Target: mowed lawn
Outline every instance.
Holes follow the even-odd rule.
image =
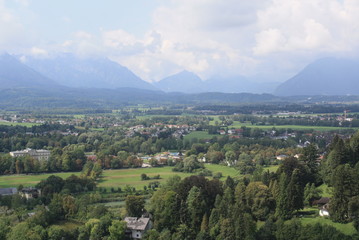
[[[121,187],[122,188],[129,185],[138,189],[143,189],[143,187],[148,185],[151,181],[158,181],[162,183],[166,181],[170,176],[179,175],[182,179],[193,174],[188,173],[174,172],[172,170],[173,167],[159,167],[157,168],[144,168],[124,169],[108,170],[104,170],[102,178],[98,182],[98,187],[115,188]],[[64,173],[38,174],[31,174],[27,175],[23,174],[19,175],[8,175],[0,177],[0,188],[12,187],[16,187],[21,184],[25,186],[35,186],[39,182],[44,179],[52,175],[61,176],[59,177],[66,178],[73,174],[77,175],[81,174],[78,172],[68,172]],[[221,172],[223,176],[222,181],[228,176],[234,177],[238,177],[239,175],[238,171],[233,168],[225,166],[210,164],[206,164],[206,168],[210,170],[214,173]],[[144,173],[151,178],[157,175],[160,175],[161,179],[154,179],[143,181],[141,179],[141,174]]]
[[[25,186],[34,186],[42,180],[47,178],[52,175],[60,176],[62,178],[66,178],[73,174],[78,175],[81,173],[77,172],[62,172],[64,173],[60,173],[40,174],[25,174],[9,175],[5,175],[0,177],[0,188],[16,187],[20,185],[21,184]]]

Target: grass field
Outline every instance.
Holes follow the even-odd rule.
[[[265,167],[263,168],[265,172],[266,171],[269,170],[269,172],[274,173],[278,170],[279,166],[280,165],[275,165],[273,166]]]
[[[209,134],[205,131],[194,131],[184,137],[185,140],[190,140],[195,138],[199,140],[206,139],[211,139],[216,136],[219,137],[220,135],[213,134]]]
[[[9,175],[1,176],[0,179],[0,188],[15,187],[16,187],[21,184],[25,186],[33,186],[35,185],[42,180],[52,175],[56,175],[62,177],[62,178],[66,178],[72,174],[79,175],[79,172],[68,172],[64,173],[60,173],[40,174],[33,174],[25,175],[27,174],[13,175]]]
[[[143,186],[147,186],[150,182],[155,181],[164,182],[170,177],[174,175],[178,175],[182,177],[186,177],[192,175],[186,173],[172,172],[172,167],[163,167],[159,168],[142,168],[128,169],[108,170],[104,171],[103,177],[99,181],[99,187],[104,187],[109,188],[113,187],[115,188],[119,187],[124,188],[127,184],[138,189],[143,189]],[[157,179],[142,181],[141,176],[142,173],[145,173],[150,178],[156,175],[160,175],[161,179]]]
[[[151,181],[158,181],[164,183],[170,176],[178,175],[182,178],[193,175],[189,173],[173,172],[171,167],[161,167],[159,168],[144,168],[126,169],[108,170],[104,170],[102,178],[98,181],[98,186],[101,187],[111,188],[112,187],[116,188],[120,187],[122,188],[129,185],[138,189],[143,189],[143,186],[147,186]],[[16,187],[22,184],[25,186],[35,186],[39,182],[44,179],[45,179],[51,175],[56,175],[61,177],[66,178],[72,174],[79,175],[79,172],[72,173],[71,172],[67,173],[40,174],[36,175],[26,175],[24,174],[18,175],[0,176],[0,188],[12,187]],[[206,167],[214,173],[218,172],[222,172],[223,179],[228,176],[234,177],[238,177],[239,175],[238,171],[232,168],[226,166],[216,165],[207,164]],[[156,179],[144,181],[141,180],[141,174],[143,173],[147,174],[147,176],[152,177],[159,174],[162,179]]]
[[[334,222],[329,219],[321,217],[316,217],[314,218],[302,218],[300,219],[303,225],[314,224],[318,223],[321,224],[325,224],[330,225],[334,227],[343,233],[347,235],[352,235],[356,233],[356,231],[352,223],[345,224],[337,223]]]
[[[175,116],[181,116],[179,115],[145,115],[143,116],[136,116],[136,119],[140,120],[144,120],[154,118],[158,118],[156,117],[163,118],[173,118]]]
[[[41,125],[42,124],[36,123],[22,123],[6,122],[0,122],[0,125],[13,126],[24,126],[29,127]]]
[[[225,179],[227,176],[234,177],[239,177],[240,175],[239,171],[238,171],[234,168],[233,168],[226,166],[214,164],[206,164],[205,167],[209,170],[213,172],[214,175],[217,172],[221,172]]]

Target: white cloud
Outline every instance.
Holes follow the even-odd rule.
[[[53,46],[51,46],[51,48],[58,52],[68,52],[73,53],[81,57],[103,56],[105,52],[97,36],[84,31],[79,31],[75,33],[74,32],[72,39],[64,41],[63,43]]]
[[[355,13],[354,9],[358,10],[359,5],[359,1],[347,0],[343,1],[335,0],[273,0],[271,6],[264,10],[258,11],[258,32],[256,35],[256,45],[253,49],[255,54],[267,54],[274,53],[279,51],[292,53],[309,50],[319,53],[330,53],[344,51],[358,47],[357,41],[359,36],[356,29],[359,21],[359,15]],[[349,40],[354,38],[355,41]]]
[[[141,77],[148,81],[157,80],[184,69],[195,72],[205,79],[215,75],[274,75],[279,72],[283,72],[282,80],[300,69],[306,64],[322,56],[358,54],[359,40],[359,1],[355,0],[230,0],[223,1],[213,0],[172,0],[166,1],[153,12],[153,22],[151,27],[144,36],[139,37],[123,29],[100,30],[96,32],[77,31],[65,41],[45,46],[38,44],[31,51],[41,54],[40,50],[73,52],[84,56],[88,55],[105,56],[109,57],[128,67]],[[0,35],[5,37],[0,38],[0,47],[15,46],[14,42],[19,39],[23,28],[19,21],[4,6],[0,0]],[[75,19],[70,19],[72,24],[76,24]]]
[[[357,16],[359,1],[349,0],[342,1],[336,0],[262,0],[246,1],[230,0],[226,1],[206,0],[173,0],[169,6],[161,6],[153,13],[153,28],[142,38],[137,38],[131,34],[120,29],[102,33],[104,45],[107,49],[106,53],[114,59],[127,66],[146,80],[154,79],[156,80],[183,69],[195,72],[205,79],[213,75],[253,75],[260,74],[263,69],[295,73],[307,63],[319,57],[349,51],[357,48],[359,38],[358,27],[359,20]]]
[[[30,51],[31,55],[35,57],[45,58],[49,56],[48,52],[47,51],[47,50],[40,48],[36,47],[32,47]]]
[[[127,46],[134,45],[137,41],[137,39],[132,35],[123,30],[119,29],[120,30],[108,31],[103,33],[104,45],[110,47],[114,48],[118,48],[120,46]]]
[[[30,3],[29,0],[16,0],[14,1],[20,4],[25,7],[28,7]]]
[[[24,28],[22,24],[20,22],[13,14],[10,10],[5,7],[4,1],[0,1],[0,49],[6,51],[12,51],[12,50],[23,46],[24,44],[24,39],[28,39],[24,33]]]

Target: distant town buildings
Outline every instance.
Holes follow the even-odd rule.
[[[10,152],[10,155],[13,157],[19,157],[30,156],[40,161],[46,161],[49,159],[51,152],[52,151],[46,150],[42,150],[44,149],[37,150],[29,148],[27,148],[27,149],[19,151],[16,151]]]

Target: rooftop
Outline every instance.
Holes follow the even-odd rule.
[[[148,224],[150,219],[148,218],[140,217],[142,218],[131,217],[127,217],[123,220],[127,222],[127,228],[131,230],[139,230],[144,231],[146,228]]]
[[[17,189],[15,188],[0,188],[0,195],[12,195],[17,193]]]

